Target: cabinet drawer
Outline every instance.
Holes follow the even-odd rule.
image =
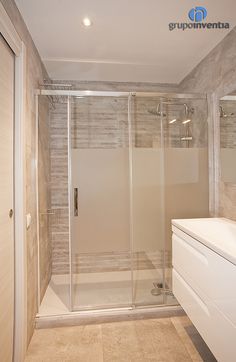
[[[236,347],[235,343],[236,339],[236,327],[227,319],[223,315],[210,301],[203,300],[178,273],[174,268],[173,273],[173,291],[175,296],[191,320],[198,330],[218,361],[226,362],[234,362],[235,360]]]
[[[201,297],[207,296],[232,322],[236,327],[236,288],[234,287],[236,284],[236,267],[231,263],[216,253],[185,233],[184,237],[181,233],[174,233],[172,237],[173,257],[173,266],[178,273],[187,281]]]

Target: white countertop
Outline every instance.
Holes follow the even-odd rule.
[[[198,219],[178,219],[172,220],[172,225],[183,231],[195,239],[196,239],[232,263],[236,265],[236,222],[223,218],[200,218]]]

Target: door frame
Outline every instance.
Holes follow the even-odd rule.
[[[27,267],[27,257],[25,227],[25,144],[24,140],[25,128],[25,91],[26,59],[26,50],[24,44],[16,31],[14,26],[5,9],[0,2],[0,32],[7,43],[12,50],[15,56],[15,99],[14,122],[14,215],[14,232],[15,254],[15,263],[14,267],[15,271],[14,288],[14,330],[13,353],[13,360],[16,362],[23,362],[27,346]]]

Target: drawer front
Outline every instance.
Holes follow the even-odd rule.
[[[207,344],[218,361],[227,362],[235,362],[236,346],[236,328],[229,320],[224,317],[212,303],[204,301],[189,285],[179,274],[174,268],[173,273],[173,291],[175,296]]]
[[[172,237],[173,257],[173,266],[178,273],[184,278],[203,299],[206,296],[215,303],[215,304],[232,322],[236,327],[236,288],[234,287],[236,284],[236,267],[228,261],[196,240],[186,234],[181,236],[174,233]]]

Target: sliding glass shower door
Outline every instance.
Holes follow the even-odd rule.
[[[178,218],[204,217],[209,215],[208,194],[208,162],[207,111],[206,100],[204,96],[198,98],[193,95],[163,95],[131,93],[99,94],[70,97],[69,104],[69,124],[70,234],[71,274],[71,310],[99,309],[177,304],[172,294],[171,259],[172,254],[171,237],[171,219]]]
[[[130,230],[130,218],[129,135],[128,112],[128,97],[96,96],[87,97],[72,97],[70,103],[70,140],[71,198],[71,240],[72,270],[72,310],[130,306],[132,302],[132,280]]]
[[[130,95],[116,97],[106,96],[72,97],[70,101],[70,158],[71,180],[71,226],[72,286],[71,293],[73,310],[115,307],[158,305],[165,303],[165,248],[165,190],[164,167],[164,119],[161,112],[157,116],[156,109],[158,102],[162,108],[162,100],[156,97],[138,97]]]
[[[37,186],[38,194],[38,232],[39,276],[38,294],[40,315],[65,314],[70,311],[166,305],[172,305],[177,303],[172,294],[172,266],[171,219],[209,217],[208,170],[207,104],[205,95],[185,94],[136,93],[45,90],[38,97],[38,134],[37,160],[38,176]]]

